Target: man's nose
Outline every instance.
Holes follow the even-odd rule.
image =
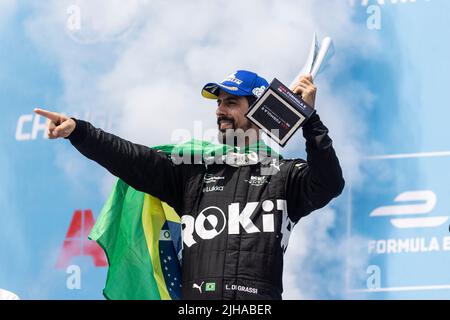
[[[226,110],[224,106],[222,105],[224,104],[218,104],[216,111],[217,118],[218,117],[227,115],[226,114]]]

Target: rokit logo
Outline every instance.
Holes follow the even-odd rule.
[[[391,224],[397,228],[403,229],[410,228],[428,228],[441,226],[448,221],[449,216],[442,216],[424,217],[422,216],[432,212],[436,205],[437,201],[437,197],[433,191],[426,190],[422,191],[410,191],[399,194],[394,200],[394,202],[401,203],[406,203],[388,206],[384,206],[377,208],[370,213],[371,217],[395,216],[399,217],[404,216],[417,215],[421,215],[421,217],[411,218],[410,217],[394,218],[390,220]]]
[[[233,235],[239,235],[242,227],[246,233],[275,232],[275,219],[281,219],[281,227],[280,231],[282,235],[280,246],[286,251],[290,235],[294,225],[288,216],[286,200],[276,200],[276,210],[274,201],[266,200],[259,206],[260,202],[248,202],[240,212],[240,203],[233,203],[228,206],[228,215],[226,215],[222,209],[214,206],[208,207],[202,210],[195,219],[192,215],[182,215],[181,220],[183,227],[182,231],[183,241],[186,246],[190,247],[197,243],[200,239],[206,240],[210,240],[216,237],[222,233],[228,225],[228,234]],[[263,211],[262,218],[262,231],[257,227],[251,218],[259,207]],[[276,215],[273,211],[281,211],[281,214]]]

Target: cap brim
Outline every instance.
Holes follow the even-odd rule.
[[[222,90],[232,95],[239,96],[245,96],[250,95],[252,94],[242,90],[237,87],[226,86],[222,84],[214,83],[207,83],[202,90],[202,96],[208,99],[218,99],[218,96],[221,90]]]

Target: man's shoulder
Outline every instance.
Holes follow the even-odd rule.
[[[299,158],[285,158],[280,160],[280,163],[284,163],[284,165],[289,167],[296,168],[301,168],[307,166],[307,162],[305,159]]]
[[[307,167],[307,161],[301,158],[283,158],[285,159],[281,159],[278,167],[279,167],[280,171],[284,172],[285,179],[286,178],[293,174],[295,174],[301,171]]]
[[[292,172],[292,168],[301,168],[307,165],[307,163],[304,159],[298,158],[267,158],[260,162],[260,167],[259,169],[262,175],[277,175],[281,172],[281,175],[286,177],[288,175]]]
[[[284,158],[279,160],[281,161],[279,162],[283,162],[283,161],[287,163],[295,162],[296,163],[306,163],[306,160],[301,158]]]

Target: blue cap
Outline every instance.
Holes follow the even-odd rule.
[[[217,99],[221,89],[222,90],[232,95],[239,96],[251,96],[260,97],[265,90],[269,87],[269,83],[263,78],[257,75],[256,73],[244,70],[239,70],[234,73],[230,75],[220,83],[210,83],[206,84],[202,90],[202,96],[209,99]]]

